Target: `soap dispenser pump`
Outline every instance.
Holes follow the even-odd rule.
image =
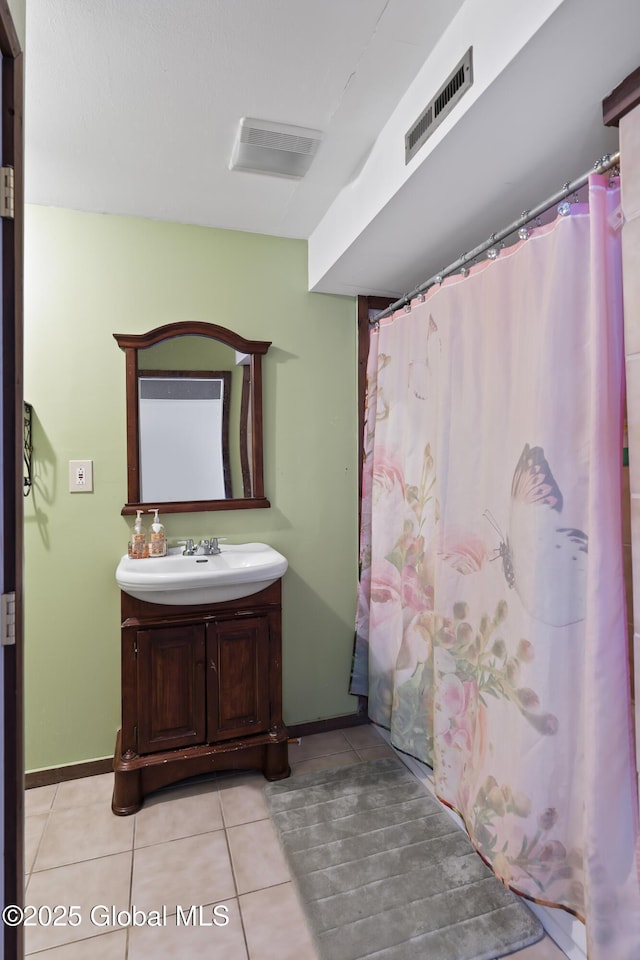
[[[163,524],[159,521],[159,509],[154,508],[147,511],[154,514],[154,518],[151,525],[151,530],[149,548],[149,557],[164,557],[167,553],[167,546],[165,532]]]
[[[133,530],[128,549],[128,556],[133,559],[141,559],[149,556],[147,543],[142,521],[142,510],[136,510],[136,519]]]

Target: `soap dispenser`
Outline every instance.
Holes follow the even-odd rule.
[[[165,532],[163,524],[159,521],[159,510],[155,508],[147,511],[155,515],[151,525],[151,530],[149,546],[149,557],[164,557],[167,553],[167,546]]]
[[[132,559],[141,559],[149,556],[148,547],[142,521],[142,510],[136,510],[136,520],[134,525],[133,532],[128,547],[128,556]]]

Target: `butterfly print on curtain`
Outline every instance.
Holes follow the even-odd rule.
[[[541,447],[531,447],[526,444],[516,466],[512,483],[508,532],[506,537],[489,511],[483,513],[500,536],[500,543],[489,560],[501,559],[504,576],[509,588],[515,589],[524,607],[533,618],[551,626],[564,626],[584,620],[586,607],[586,557],[588,550],[588,537],[581,529],[558,524],[563,508],[563,497]],[[451,530],[447,532],[438,556],[464,575],[476,572],[484,565],[485,555],[475,534]]]
[[[515,589],[528,613],[537,620],[552,626],[563,626],[584,620],[586,605],[586,555],[588,551],[588,536],[580,529],[559,525],[558,520],[563,508],[563,497],[541,448],[526,444],[516,466],[512,483],[508,535],[502,539],[494,559],[501,557],[507,586]]]

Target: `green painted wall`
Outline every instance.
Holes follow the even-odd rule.
[[[9,0],[8,4],[10,9],[15,28],[23,51],[25,50],[26,16],[26,0]]]
[[[164,516],[169,539],[218,535],[237,541],[267,541],[290,560],[283,588],[284,721],[294,723],[356,712],[356,701],[347,692],[352,647],[357,567],[356,323],[353,299],[307,293],[306,242],[139,219],[30,206],[26,216],[25,311],[25,398],[34,405],[35,487],[25,502],[26,704],[26,768],[32,770],[111,755],[119,722],[119,593],[113,574],[127,543],[131,521],[119,514],[126,497],[125,363],[112,333],[139,333],[174,320],[208,320],[236,330],[245,337],[274,342],[264,361],[265,445],[265,485],[272,509]],[[94,494],[68,494],[68,459],[94,459]]]

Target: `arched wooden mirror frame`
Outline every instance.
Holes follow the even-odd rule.
[[[197,321],[184,321],[163,325],[143,334],[112,334],[125,354],[126,372],[127,464],[127,501],[120,512],[124,515],[134,515],[136,510],[157,507],[164,514],[224,510],[267,508],[270,504],[264,493],[263,461],[262,359],[272,342],[247,340],[233,331],[215,324]],[[138,387],[139,369],[139,351],[170,339],[186,336],[197,336],[216,340],[249,357],[249,363],[243,367],[240,440],[244,497],[212,500],[173,501],[161,503],[148,503],[140,501],[140,460]]]

